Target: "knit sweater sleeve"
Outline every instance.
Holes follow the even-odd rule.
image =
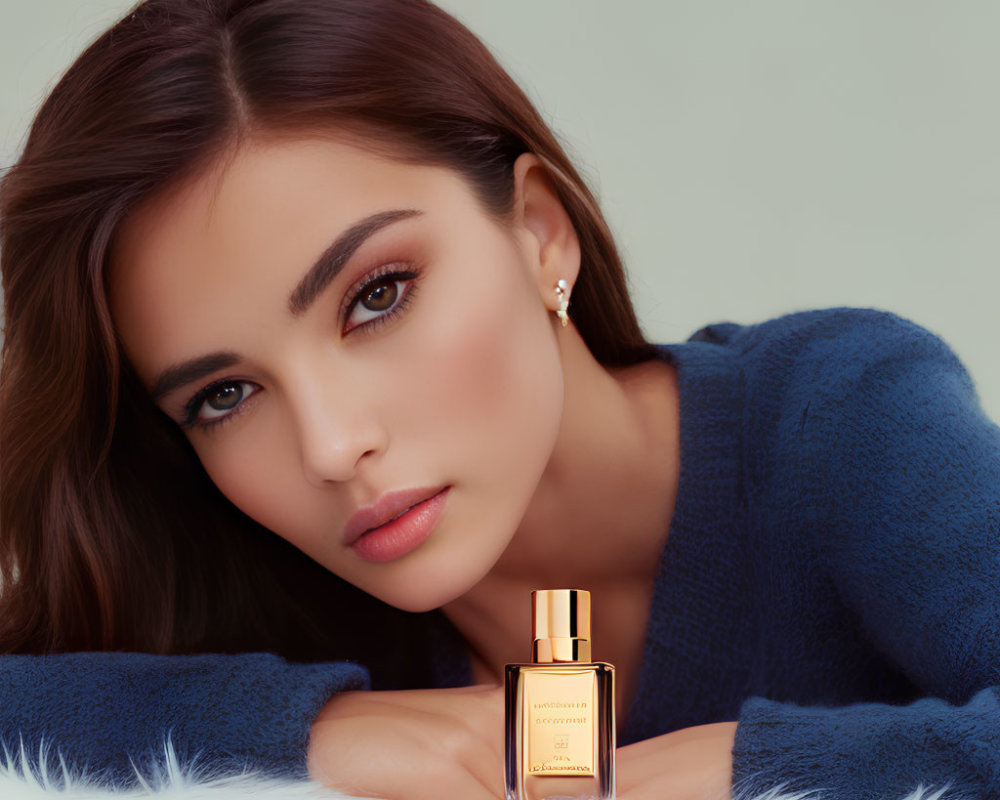
[[[169,747],[179,763],[205,777],[249,771],[274,777],[307,778],[306,755],[310,725],[328,698],[338,691],[369,688],[369,673],[363,666],[346,662],[306,664],[288,662],[271,653],[183,655],[155,655],[119,652],[82,652],[43,656],[9,655],[0,657],[0,756],[5,763],[28,764],[36,774],[45,762],[48,774],[60,774],[61,760],[72,775],[120,787],[137,783],[137,774],[152,781],[163,775]]]
[[[862,637],[919,690],[920,699],[908,704],[859,703],[841,707],[805,706],[753,696],[742,704],[733,755],[734,785],[751,793],[777,784],[826,789],[823,800],[900,800],[918,787],[947,790],[943,797],[1000,798],[1000,428],[982,412],[970,377],[948,347],[927,331],[893,316],[846,315],[805,346],[811,354],[801,377],[811,387],[807,401],[785,405],[795,408],[794,434],[796,453],[779,460],[788,467],[780,479],[794,484],[802,529],[819,561],[805,567],[829,576],[841,602],[856,616]]]

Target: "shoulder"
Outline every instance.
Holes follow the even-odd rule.
[[[995,681],[1000,625],[997,584],[1000,573],[1000,428],[983,411],[968,373],[945,341],[917,324],[889,313],[860,309],[834,309],[791,315],[753,326],[709,326],[695,336],[730,349],[743,371],[743,481],[756,549],[768,558],[787,552],[815,585],[829,581],[843,605],[857,616],[859,631],[894,664],[900,665],[917,684],[946,698],[966,696],[973,687]]]
[[[700,361],[718,361],[732,386],[733,401],[726,412],[738,414],[747,476],[758,487],[781,485],[802,487],[803,479],[827,493],[830,480],[845,481],[852,475],[862,482],[875,471],[904,463],[915,469],[936,457],[952,457],[957,451],[978,462],[996,459],[1000,429],[982,410],[972,379],[954,352],[941,338],[917,324],[892,313],[872,309],[835,308],[791,314],[751,326],[726,323],[706,326],[694,334],[687,345]]]
[[[691,341],[715,342],[732,348],[740,357],[746,368],[772,368],[784,365],[801,369],[812,364],[842,364],[846,372],[856,374],[888,360],[904,357],[933,357],[955,367],[961,367],[960,362],[941,338],[915,323],[890,312],[874,309],[842,307],[793,313],[753,325],[726,323],[705,326],[692,336]]]
[[[740,425],[746,487],[756,508],[795,509],[795,523],[818,529],[838,520],[843,523],[885,518],[887,505],[927,508],[929,495],[976,485],[977,502],[999,488],[997,464],[1000,453],[1000,429],[982,410],[972,379],[950,347],[936,334],[895,314],[869,309],[838,308],[792,314],[755,325],[723,324],[703,327],[691,339],[726,350],[738,367],[741,388]]]
[[[970,376],[949,346],[938,336],[910,321],[890,313],[861,309],[834,309],[790,315],[758,325],[724,328],[728,345],[738,351],[745,380],[744,440],[748,478],[758,504],[775,511],[787,531],[796,531],[824,552],[843,591],[867,598],[863,584],[903,572],[915,581],[929,558],[939,558],[951,548],[964,548],[965,558],[994,546],[1000,516],[1000,429],[983,411]]]
[[[973,383],[958,357],[940,337],[915,323],[890,312],[858,308],[834,308],[790,314],[755,325],[720,324],[707,326],[694,334],[690,341],[712,343],[728,349],[738,361],[750,416],[776,425],[793,418],[797,422],[815,413],[842,417],[873,403],[900,406],[900,411],[909,408],[919,395],[940,389],[943,383],[950,387],[953,401],[960,397],[965,404],[978,405]]]

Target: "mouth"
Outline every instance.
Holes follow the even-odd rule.
[[[382,563],[394,561],[406,555],[417,548],[432,535],[447,503],[450,487],[445,489],[405,509],[401,513],[379,526],[366,530],[350,545],[355,554],[364,561]]]
[[[417,506],[443,492],[449,487],[420,488],[390,492],[383,495],[373,504],[359,509],[350,517],[345,527],[342,538],[345,546],[350,546],[363,536],[401,518]]]
[[[413,505],[408,507],[392,518],[384,523],[378,526],[369,529],[361,534],[364,535],[369,532],[385,526],[398,519],[418,505],[420,503],[416,503]]]

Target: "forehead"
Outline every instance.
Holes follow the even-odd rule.
[[[222,335],[246,324],[246,310],[283,306],[291,288],[337,235],[362,217],[390,209],[415,208],[440,221],[470,212],[469,191],[463,180],[449,169],[411,164],[378,155],[343,141],[315,138],[248,143],[191,179],[150,199],[131,214],[119,231],[110,259],[108,288],[112,314],[125,350],[141,377],[179,357],[199,354],[209,342],[224,341]]]
[[[196,246],[233,248],[253,240],[260,229],[250,221],[266,221],[291,232],[303,228],[316,216],[333,220],[360,215],[372,203],[391,202],[397,198],[427,196],[442,183],[461,183],[457,175],[445,169],[408,163],[368,151],[346,141],[318,137],[298,139],[254,140],[216,159],[209,167],[146,200],[130,213],[117,234],[111,264],[114,279],[123,279],[135,271],[134,266],[156,260],[160,255]],[[303,213],[315,207],[315,214]]]

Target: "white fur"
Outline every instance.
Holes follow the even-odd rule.
[[[4,800],[40,800],[58,794],[61,800],[97,800],[157,797],[169,800],[234,800],[252,797],[258,800],[360,800],[355,796],[346,795],[310,780],[294,781],[271,778],[249,771],[234,775],[218,776],[195,764],[184,765],[179,762],[170,741],[165,744],[164,760],[150,776],[136,773],[139,785],[135,788],[114,790],[87,776],[86,771],[71,769],[60,754],[56,768],[47,750],[41,748],[35,765],[23,746],[15,754],[5,748],[0,756],[0,797]],[[825,800],[823,790],[788,792],[783,785],[764,793],[753,796],[734,791],[733,800]],[[945,794],[945,790],[927,790],[921,785],[904,798],[888,798],[884,800],[972,800]],[[460,800],[460,798],[442,798],[442,800]],[[629,799],[619,795],[619,800]]]
[[[206,767],[196,764],[181,764],[169,739],[164,746],[164,760],[149,774],[136,773],[138,785],[129,789],[112,789],[81,770],[69,766],[60,754],[54,760],[44,745],[40,748],[37,760],[30,758],[23,745],[15,754],[5,748],[0,756],[0,797],[4,800],[39,800],[59,794],[60,800],[104,800],[108,798],[137,798],[158,797],[173,800],[233,800],[251,797],[261,800],[314,800],[321,797],[330,800],[349,797],[310,780],[284,780],[258,774],[250,770],[237,774],[215,775]]]

